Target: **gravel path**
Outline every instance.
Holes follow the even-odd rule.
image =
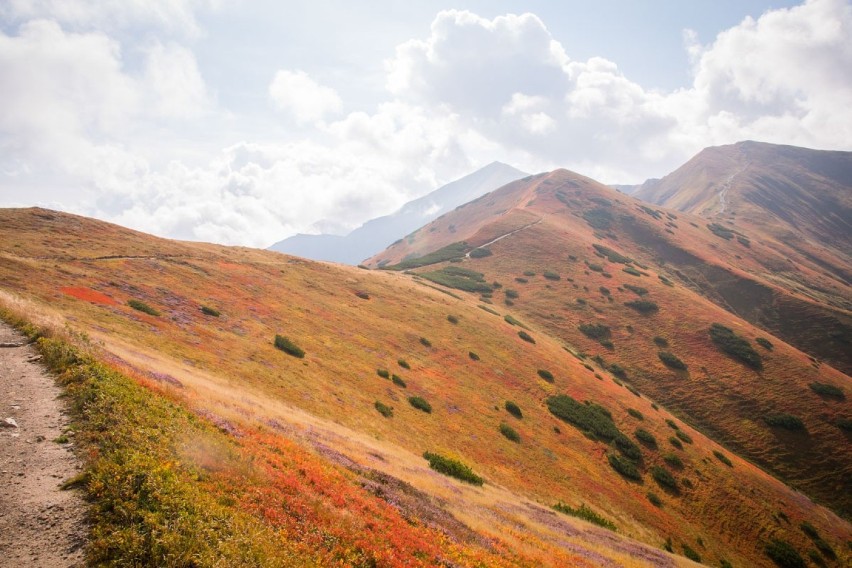
[[[38,361],[39,356],[22,335],[4,323],[0,321],[0,568],[24,567],[59,568],[83,566],[83,548],[86,532],[84,517],[85,505],[79,490],[59,490],[61,482],[79,473],[81,465],[70,449],[71,444],[60,444],[53,441],[63,433],[69,422],[53,378]]]

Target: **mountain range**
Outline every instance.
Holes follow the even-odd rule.
[[[392,214],[375,218],[365,223],[345,236],[324,234],[315,235],[297,234],[274,244],[268,249],[316,260],[337,262],[354,265],[382,250],[390,244],[422,226],[442,214],[516,179],[523,177],[528,174],[500,162],[494,162],[474,172],[439,188],[424,196],[409,202]]]
[[[849,238],[842,230],[852,182],[846,175],[852,153],[829,153],[749,142],[705,150],[669,176],[638,189],[645,202],[566,169],[525,176],[450,209],[356,267],[312,261],[271,251],[166,240],[91,219],[37,208],[0,210],[0,315],[27,330],[69,391],[79,451],[88,458],[82,485],[93,508],[89,558],[102,563],[143,564],[146,551],[203,565],[510,566],[798,566],[845,566],[852,560],[852,428],[850,338]]]

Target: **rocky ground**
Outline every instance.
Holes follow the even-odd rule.
[[[78,489],[62,490],[59,485],[79,474],[82,465],[73,452],[73,436],[68,433],[69,420],[64,411],[59,389],[51,376],[39,362],[40,357],[23,336],[0,321],[0,568],[34,566],[45,568],[74,567],[83,565],[83,548],[86,533],[85,518],[85,505]]]

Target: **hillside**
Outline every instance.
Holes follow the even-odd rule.
[[[93,472],[135,469],[112,482],[99,474],[86,483],[98,522],[108,523],[114,511],[102,501],[109,490],[120,491],[133,510],[151,511],[125,527],[103,550],[115,558],[133,543],[154,541],[166,554],[201,537],[197,530],[223,531],[214,519],[235,518],[218,547],[198,548],[202,566],[236,553],[306,565],[370,565],[687,566],[689,561],[661,550],[663,546],[714,565],[771,566],[765,549],[780,538],[805,555],[819,542],[818,557],[831,566],[849,561],[850,524],[705,436],[709,423],[753,457],[758,456],[840,510],[849,473],[848,437],[832,421],[850,415],[848,402],[813,397],[805,385],[816,378],[850,392],[849,379],[827,365],[812,366],[806,356],[775,338],[758,383],[738,363],[716,353],[691,321],[720,321],[751,338],[759,332],[678,284],[669,306],[666,286],[652,278],[615,275],[605,281],[619,301],[608,303],[588,292],[586,308],[573,301],[581,285],[604,284],[603,276],[567,268],[567,253],[595,261],[587,241],[574,243],[569,227],[586,225],[570,214],[540,214],[560,204],[554,193],[574,176],[560,172],[511,185],[486,203],[498,208],[506,193],[524,188],[521,208],[478,232],[485,241],[522,229],[490,246],[494,255],[462,263],[503,281],[490,306],[478,297],[405,274],[322,264],[265,251],[163,240],[92,220],[39,209],[0,210],[0,278],[6,310],[36,323],[45,321],[89,354],[80,356],[48,341],[40,344],[78,402]],[[573,321],[628,320],[617,285],[640,281],[663,307],[659,316],[630,316],[632,331],[613,321],[613,351],[568,333]],[[787,435],[742,418],[742,409],[765,404],[756,393],[786,411],[781,395],[795,401],[809,433]],[[650,334],[668,335],[672,350],[690,366],[686,373],[639,373],[657,354],[648,344]],[[459,459],[485,480],[482,487],[458,482],[429,468],[424,451]],[[616,527],[614,533],[550,509],[557,502]],[[791,436],[820,477],[818,483],[801,473],[801,461],[789,453]],[[191,524],[172,517],[188,499],[201,502]],[[618,369],[591,360],[597,351],[627,368],[630,389]],[[540,276],[553,264],[552,249],[562,260],[560,281]],[[161,525],[187,540],[156,540]],[[508,277],[530,269],[538,273],[523,285]],[[510,287],[519,289],[513,306],[501,301]],[[298,356],[274,348],[275,334],[289,338],[280,345]],[[117,446],[120,463],[103,465]],[[573,354],[565,349],[565,337],[575,338]],[[758,445],[741,439],[746,426]],[[687,322],[671,314],[696,311]],[[706,411],[693,413],[692,396]],[[184,501],[168,500],[179,488]]]
[[[273,244],[269,249],[310,259],[337,262],[354,265],[382,250],[390,244],[442,214],[516,179],[528,175],[510,166],[499,162],[494,162],[460,179],[443,186],[422,197],[409,202],[392,214],[373,219],[344,236],[322,234],[318,235],[298,234]]]
[[[772,250],[758,240],[719,238],[700,218],[653,208],[570,171],[560,170],[515,182],[441,218],[371,260],[371,264],[408,269],[433,280],[441,265],[417,266],[450,256],[426,251],[455,251],[452,242],[466,242],[460,251],[482,246],[487,252],[469,251],[460,266],[483,274],[486,282],[499,282],[503,286],[482,298],[512,309],[523,321],[532,322],[589,356],[624,370],[626,382],[678,412],[682,417],[800,489],[848,515],[850,508],[848,488],[852,465],[848,430],[842,426],[849,417],[848,401],[829,400],[811,391],[810,383],[826,383],[850,390],[849,376],[735,316],[736,310],[756,309],[761,294],[769,294],[777,311],[785,310],[783,302],[818,314],[820,305],[793,297],[775,284],[765,269],[766,261],[777,261]],[[758,359],[751,367],[717,349],[709,333],[714,323],[723,325],[750,341]],[[794,416],[803,422],[803,427],[792,432],[766,422],[779,415]],[[659,352],[673,353],[687,368],[672,368],[660,359]],[[817,332],[815,322],[798,322],[799,333]],[[603,326],[598,334],[583,332],[581,326]],[[849,352],[833,353],[835,359],[848,362]],[[761,337],[765,348],[754,342]]]

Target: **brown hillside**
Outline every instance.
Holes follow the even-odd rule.
[[[578,293],[566,279],[568,251],[595,260],[580,234],[549,211],[556,209],[555,192],[568,173],[536,179],[550,189],[534,190],[518,213],[501,215],[504,225],[480,228],[483,239],[496,239],[500,231],[518,231],[492,245],[494,256],[463,262],[520,291],[514,307],[488,306],[477,297],[402,274],[322,264],[265,251],[166,241],[87,219],[38,209],[0,211],[0,274],[4,303],[18,304],[33,318],[49,317],[87,336],[91,349],[111,365],[134,375],[155,397],[167,395],[224,431],[247,463],[271,463],[263,474],[230,471],[227,461],[206,468],[202,481],[222,493],[221,503],[235,504],[273,526],[320,527],[306,532],[288,530],[284,541],[321,559],[358,537],[358,557],[384,558],[377,565],[427,565],[436,545],[453,565],[688,565],[688,561],[657,549],[670,537],[674,551],[696,550],[705,562],[769,567],[764,548],[772,538],[783,538],[804,554],[813,544],[798,526],[807,519],[843,563],[848,560],[851,525],[713,441],[695,427],[711,424],[758,459],[762,450],[784,454],[771,465],[812,490],[784,435],[744,419],[736,404],[781,403],[776,393],[795,393],[809,433],[802,445],[825,486],[840,494],[849,472],[848,441],[830,421],[849,414],[849,403],[812,399],[804,384],[815,377],[849,390],[848,378],[827,366],[812,367],[801,353],[777,340],[758,382],[739,365],[717,355],[691,321],[672,316],[698,304],[699,320],[727,322],[750,338],[756,331],[680,285],[671,289],[648,277],[637,278],[660,303],[672,289],[671,307],[663,307],[657,324],[632,315],[632,332],[613,321],[615,351],[602,351],[607,360],[623,362],[635,392],[589,357],[565,351],[563,338],[592,353],[594,345],[569,332],[569,320],[628,320],[615,285],[627,279],[619,273],[607,281],[620,301],[609,305],[591,297],[583,312],[573,300]],[[548,410],[547,399],[559,393],[603,406],[638,453],[634,462],[604,438],[560,420]],[[673,350],[691,366],[687,376],[660,372],[640,374],[656,353],[644,347],[650,332],[669,334]],[[486,480],[480,489],[434,473],[420,455],[427,450],[460,459]],[[550,510],[558,500],[576,508],[584,504],[616,525],[615,534]],[[694,416],[688,403],[699,392],[709,399],[715,389],[732,395]],[[286,335],[306,353],[301,359],[274,348],[274,334]],[[207,450],[182,448],[164,467],[205,458]],[[622,478],[609,463],[613,460],[633,462],[640,479]],[[553,251],[559,252],[561,281],[545,280],[539,275],[554,263]],[[539,274],[526,285],[512,284],[509,275],[530,267]],[[413,408],[406,399],[414,394],[431,403],[431,414]],[[637,443],[634,432],[640,426],[656,439],[654,444]],[[379,368],[400,376],[404,386],[376,375]],[[376,400],[392,407],[393,415],[385,418],[375,409]],[[499,433],[503,423],[521,438],[515,443]],[[130,299],[147,305],[157,316],[131,308]],[[521,419],[505,411],[506,400],[522,409]],[[708,372],[698,371],[701,356],[714,361]],[[760,440],[756,445],[741,438],[745,428]],[[322,541],[312,539],[313,530],[331,531]],[[658,495],[659,507],[649,503],[648,492]],[[670,395],[654,383],[674,385]],[[302,488],[281,496],[282,487]],[[727,466],[713,452],[731,458]],[[780,368],[794,374],[781,380]]]
[[[760,240],[720,239],[697,217],[653,208],[572,172],[559,170],[507,186],[422,228],[413,239],[436,240],[432,246],[421,243],[421,250],[435,250],[453,238],[475,247],[516,224],[506,222],[518,216],[538,221],[486,247],[492,255],[466,259],[459,265],[483,273],[487,282],[497,281],[504,286],[491,296],[496,305],[511,304],[511,310],[586,354],[626,369],[627,382],[672,407],[697,426],[809,494],[848,514],[852,457],[848,431],[836,425],[849,415],[849,401],[828,401],[811,391],[808,385],[817,381],[852,388],[848,375],[814,359],[733,314],[741,311],[759,320],[767,309],[786,314],[801,309],[797,333],[816,333],[815,314],[827,313],[815,300],[791,296],[764,267],[778,255]],[[749,340],[763,361],[760,369],[754,369],[720,351],[711,340],[709,330],[717,322]],[[801,418],[807,430],[793,433],[765,422],[779,413]],[[409,243],[402,243],[371,260],[398,262],[410,255]],[[603,343],[584,335],[579,328],[584,324],[602,324],[610,330]],[[657,357],[660,351],[672,352],[687,365],[688,371],[671,370]],[[656,303],[656,310],[644,314],[624,304],[644,300]],[[415,270],[429,278],[439,266],[432,265]],[[754,343],[758,336],[770,341],[771,350]],[[849,352],[831,353],[839,361],[848,361]],[[666,339],[668,347],[656,346],[654,337]],[[604,247],[624,258],[604,253],[594,247]],[[481,209],[492,211],[491,226]],[[629,287],[645,289],[641,297]],[[418,263],[411,258],[402,267]],[[458,229],[447,236],[449,225]]]

